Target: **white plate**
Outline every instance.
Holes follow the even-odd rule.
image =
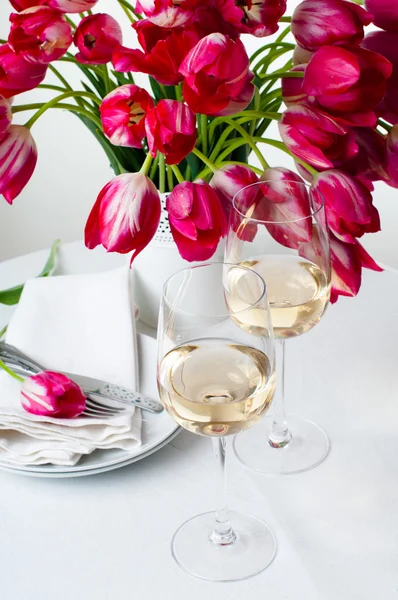
[[[159,414],[143,411],[142,438],[142,445],[132,452],[121,450],[98,450],[89,455],[82,457],[78,464],[70,467],[66,466],[44,465],[40,466],[20,465],[15,465],[5,461],[0,461],[0,469],[24,475],[44,477],[71,477],[96,474],[125,466],[148,456],[165,445],[176,436],[180,428],[165,411]],[[150,336],[139,334],[138,339],[141,391],[149,396],[158,397],[156,386],[156,341]]]

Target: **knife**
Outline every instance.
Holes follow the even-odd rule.
[[[159,413],[163,411],[163,407],[161,403],[143,395],[130,389],[101,380],[89,377],[71,373],[59,371],[77,384],[82,390],[87,397],[98,396],[127,405],[133,405],[150,412]],[[40,369],[32,364],[26,363],[20,358],[12,358],[1,353],[0,355],[6,365],[12,368],[16,373],[27,376],[33,375],[45,369]]]

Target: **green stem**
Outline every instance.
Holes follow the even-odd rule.
[[[57,77],[63,84],[67,90],[72,90],[71,86],[69,84],[65,78],[63,76],[53,65],[54,64],[49,64],[48,66],[49,68]]]
[[[264,52],[267,50],[271,50],[276,48],[277,47],[285,48],[288,49],[292,50],[295,48],[295,44],[292,44],[287,42],[275,43],[270,43],[263,46],[262,46],[253,53],[250,57],[250,63],[251,63],[259,56]]]
[[[166,171],[167,169],[167,173],[168,191],[170,192],[172,191],[174,187],[173,172],[170,166],[167,166]]]
[[[262,82],[269,80],[277,79],[282,78],[304,78],[304,71],[276,71],[274,72],[269,74],[263,75],[259,75],[260,78]]]
[[[135,18],[123,1],[119,0],[119,3],[122,9],[126,15],[130,22],[130,23],[134,23],[136,20]]]
[[[149,173],[149,178],[153,181],[154,178],[157,170],[159,166],[159,153],[158,153],[151,166]]]
[[[102,130],[102,125],[100,120],[92,113],[88,112],[84,109],[79,106],[72,105],[63,103],[60,103],[55,106],[52,106],[48,108],[62,109],[67,110],[71,112],[75,112],[84,116],[90,119]],[[45,105],[42,103],[33,103],[35,104],[23,105],[17,105],[12,107],[12,114],[29,110],[34,110],[42,108]]]
[[[163,153],[159,153],[159,192],[164,194],[165,190],[165,173],[166,169],[165,168],[165,157]]]
[[[7,325],[3,327],[0,332],[0,340],[2,339],[7,330],[8,325],[7,327]]]
[[[65,91],[65,87],[58,86],[47,84],[40,84],[36,87],[43,89],[49,89],[60,92],[64,92]]]
[[[177,166],[178,165],[170,165],[170,167],[176,178],[178,182],[178,183],[182,183],[185,181],[183,176],[180,170]]]
[[[110,92],[112,88],[111,83],[109,76],[108,68],[106,64],[104,64],[103,67],[104,83],[105,87],[105,91],[106,95]]]
[[[260,162],[260,163],[264,170],[270,167],[269,166],[265,159],[257,147],[252,138],[242,126],[238,124],[232,119],[226,118],[225,121],[235,128],[240,134],[243,139],[246,140],[247,144],[252,150],[255,154]]]
[[[192,149],[192,153],[196,155],[200,160],[214,172],[218,169],[217,168],[215,164],[200,151],[196,148]]]
[[[200,128],[201,134],[202,148],[203,154],[207,156],[208,150],[208,119],[207,115],[200,115]]]
[[[64,99],[71,97],[77,98],[82,97],[96,98],[94,95],[88,92],[76,92],[72,90],[58,96],[46,103],[40,105],[39,110],[29,119],[25,125],[29,130],[33,125],[46,110],[56,107],[61,109],[61,106],[56,106]],[[66,109],[82,114],[90,119],[102,128],[101,122],[97,117],[79,106],[69,105],[63,105],[62,108],[68,107]],[[34,105],[21,105],[13,108],[13,112],[17,112],[32,109]]]
[[[217,162],[216,164],[216,168],[219,169],[226,165],[238,165],[248,167],[252,170],[258,175],[260,176],[263,174],[263,170],[255,166],[238,161],[233,161],[227,160],[229,161]],[[196,179],[203,179],[209,175],[214,171],[207,167],[197,174]]]
[[[179,101],[183,101],[182,89],[181,85],[176,85],[175,88],[176,95],[176,99]]]
[[[260,143],[264,143],[271,146],[275,147],[289,155],[297,162],[303,166],[308,172],[314,176],[318,174],[318,171],[307,163],[296,156],[286,147],[284,143],[279,141],[265,138],[253,138]]]
[[[291,23],[292,18],[289,16],[282,16],[279,20],[279,22],[290,23]]]
[[[153,158],[149,151],[143,163],[139,172],[144,174],[146,176],[152,163],[153,159]]]
[[[12,377],[18,381],[21,382],[25,381],[24,380],[24,378],[20,377],[9,368],[7,366],[0,358],[0,367]]]
[[[388,132],[390,132],[393,126],[387,123],[383,120],[379,118],[377,122],[378,125]]]

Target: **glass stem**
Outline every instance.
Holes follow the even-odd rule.
[[[277,374],[277,381],[275,395],[273,402],[273,407],[274,409],[272,426],[268,441],[271,446],[275,448],[283,448],[291,441],[292,437],[287,424],[286,420],[284,387],[285,385],[285,339],[275,339]]]
[[[227,441],[225,437],[213,437],[212,440],[216,466],[215,478],[217,497],[217,501],[215,517],[215,525],[210,535],[210,541],[217,546],[224,546],[233,544],[236,539],[236,535],[230,523],[228,515],[226,499],[226,479],[225,464]]]

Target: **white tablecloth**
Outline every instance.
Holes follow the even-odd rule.
[[[213,584],[190,577],[176,566],[170,554],[170,538],[183,520],[214,507],[212,484],[212,454],[209,440],[183,432],[172,443],[146,459],[122,469],[95,476],[64,480],[38,479],[0,472],[1,541],[0,546],[1,600],[197,600],[375,600],[394,600],[398,598],[398,273],[389,270],[381,274],[365,271],[362,290],[356,299],[342,299],[328,311],[320,324],[309,334],[288,343],[287,390],[289,408],[316,421],[329,433],[332,451],[324,463],[312,471],[295,476],[267,477],[248,472],[230,453],[228,464],[230,506],[261,518],[271,526],[278,540],[278,553],[272,565],[259,576],[234,584]],[[78,272],[112,268],[126,259],[84,250],[82,244],[68,244],[61,249],[62,272]],[[0,290],[39,272],[48,252],[40,252],[0,264]],[[7,322],[11,309],[0,306],[0,327]]]

